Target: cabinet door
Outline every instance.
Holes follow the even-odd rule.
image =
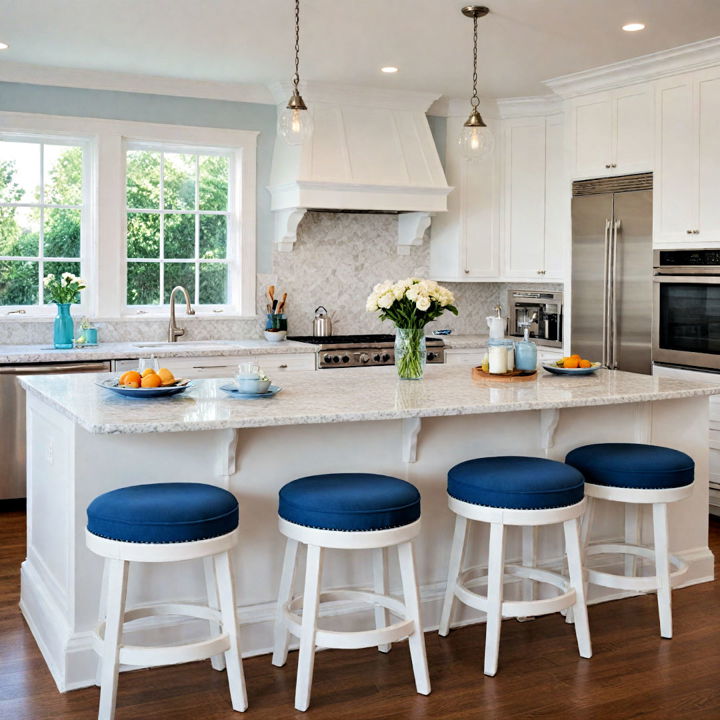
[[[720,242],[720,70],[714,68],[699,75],[696,92],[698,112],[699,138],[698,221],[696,229],[700,232],[693,237],[697,246]]]
[[[613,137],[612,174],[619,175],[651,171],[653,167],[654,133],[653,96],[648,86],[637,86],[613,93]]]
[[[653,243],[673,244],[697,242],[697,235],[691,234],[697,225],[698,172],[697,168],[698,154],[697,127],[692,76],[686,75],[661,81],[658,85],[656,100],[656,165],[654,181],[654,214]]]
[[[570,203],[571,189],[566,182],[564,147],[564,133],[563,116],[559,115],[547,118],[546,135],[546,199],[543,280],[563,280],[566,253],[569,254]]]
[[[545,158],[546,126],[544,117],[508,121],[505,137],[505,191],[504,195],[505,231],[505,275],[513,278],[542,279],[544,266],[545,202]]]
[[[610,93],[601,93],[577,99],[573,103],[571,123],[571,136],[573,137],[575,162],[573,174],[575,178],[592,178],[611,174],[610,166],[613,161],[613,144],[612,131],[613,105]]]

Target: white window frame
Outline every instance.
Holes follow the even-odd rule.
[[[88,252],[89,238],[89,230],[92,220],[91,214],[92,196],[91,178],[92,154],[92,141],[87,137],[55,133],[23,132],[15,130],[5,131],[0,124],[0,140],[18,142],[59,145],[80,146],[83,150],[83,182],[81,206],[81,232],[79,261],[80,265],[80,276],[86,276],[90,262],[90,257]],[[1,305],[0,317],[9,314],[27,318],[39,318],[46,319],[55,315],[56,311],[53,304],[42,303],[43,295],[40,289],[39,303],[34,305]],[[88,314],[91,306],[83,292],[80,296],[81,302],[75,305],[77,314]],[[41,204],[32,202],[17,202],[16,207],[47,207],[44,196]],[[41,262],[54,262],[54,260],[45,258],[44,248]],[[15,258],[20,261],[29,258]],[[41,161],[41,174],[44,175]],[[40,182],[44,182],[43,176]]]
[[[82,273],[88,284],[79,311],[97,320],[114,320],[122,318],[154,318],[167,316],[167,305],[144,308],[126,305],[126,204],[125,151],[128,143],[147,143],[188,147],[221,149],[234,153],[230,171],[235,173],[232,220],[236,267],[232,279],[231,304],[220,306],[201,306],[198,315],[256,319],[256,153],[258,131],[252,131],[62,116],[7,112],[0,112],[0,133],[32,134],[85,139],[88,144],[84,184],[88,197],[81,261]],[[8,314],[14,308],[3,306],[0,310],[0,322],[31,318],[30,307],[25,305],[26,315]],[[38,315],[46,321],[53,308],[43,307]]]

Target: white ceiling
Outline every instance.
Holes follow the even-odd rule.
[[[0,71],[3,62],[106,71],[232,83],[264,84],[287,79],[291,73],[293,1],[287,0],[0,0],[0,39],[11,47],[0,55]],[[720,0],[487,0],[492,13],[480,22],[479,77],[480,94],[489,98],[545,94],[541,80],[720,35]],[[301,0],[302,34],[301,76],[309,80],[431,91],[453,97],[470,93],[472,22],[460,14],[461,0]],[[648,29],[638,33],[624,33],[619,27],[629,21],[643,21]],[[381,75],[379,67],[390,64],[400,67],[399,74]]]

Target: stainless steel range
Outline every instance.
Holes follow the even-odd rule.
[[[374,334],[352,335],[322,337],[306,336],[289,336],[288,340],[315,344],[319,346],[317,365],[319,369],[343,367],[377,366],[394,365],[394,335]],[[444,346],[442,339],[435,337],[426,337],[427,363],[445,363]]]

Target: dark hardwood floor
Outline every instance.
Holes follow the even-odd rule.
[[[245,661],[250,707],[245,717],[263,720],[302,718],[309,720],[355,720],[495,718],[575,718],[605,720],[628,718],[720,719],[720,583],[714,582],[679,590],[673,593],[675,636],[671,641],[659,638],[654,595],[632,598],[589,608],[594,654],[590,661],[578,658],[572,627],[555,614],[523,625],[512,620],[503,623],[499,674],[493,679],[482,675],[484,629],[482,625],[455,630],[445,640],[432,633],[426,635],[433,692],[428,698],[415,694],[406,644],[399,644],[386,656],[374,650],[320,652],[317,656],[311,709],[305,714],[293,710],[294,678],[298,653],[292,653],[285,669],[273,668],[267,655]],[[59,694],[18,608],[20,562],[24,557],[25,516],[22,511],[0,513],[0,719],[5,720],[93,720],[97,714],[98,689],[91,688]],[[208,662],[125,673],[120,680],[116,720],[226,720],[241,717],[230,709],[225,674],[212,671]],[[712,518],[710,544],[717,559],[720,555],[720,521]]]

